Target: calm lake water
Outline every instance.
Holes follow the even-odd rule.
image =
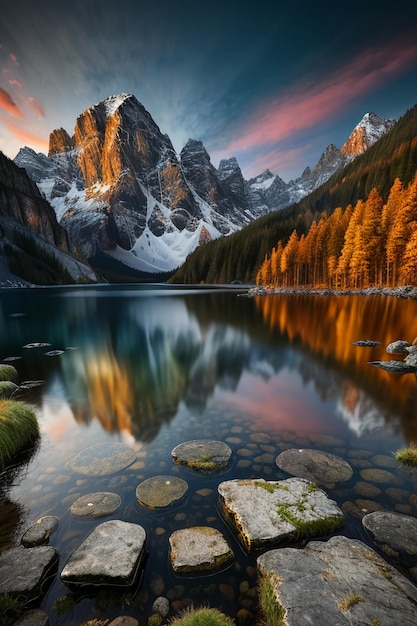
[[[133,590],[116,590],[83,595],[67,588],[56,575],[40,605],[49,615],[51,625],[77,625],[90,619],[109,620],[121,614],[136,616],[145,625],[156,596],[167,596],[176,611],[190,603],[217,606],[245,626],[256,623],[256,554],[247,555],[224,521],[218,504],[217,485],[227,479],[261,477],[274,480],[290,476],[275,465],[275,457],[286,448],[305,447],[334,452],[348,461],[355,471],[351,480],[326,491],[344,510],[348,521],[341,533],[370,542],[360,522],[365,512],[383,508],[417,516],[417,481],[413,474],[399,467],[392,455],[399,448],[417,442],[417,381],[414,374],[396,375],[368,365],[369,361],[389,359],[384,346],[399,338],[412,342],[417,335],[417,301],[381,296],[287,296],[241,297],[238,289],[116,285],[61,288],[8,289],[0,292],[0,359],[10,361],[18,370],[19,382],[40,381],[19,397],[34,405],[41,428],[41,440],[28,461],[0,476],[0,550],[19,544],[22,533],[42,515],[55,515],[61,521],[50,542],[61,552],[58,575],[69,556],[98,523],[112,518],[141,524],[147,532],[147,559],[142,580]],[[214,575],[187,577],[174,574],[169,563],[169,536],[174,530],[195,525],[210,525],[220,530],[230,542],[236,558],[228,568]],[[183,441],[210,438],[223,440],[234,450],[231,465],[221,474],[204,476],[172,462],[171,450]],[[138,458],[134,465],[109,476],[81,476],[67,466],[79,451],[101,442],[122,442],[134,448]],[[138,504],[134,490],[142,480],[159,475],[181,476],[190,486],[184,499],[169,507],[152,511]],[[84,520],[72,516],[70,507],[80,496],[98,491],[111,491],[121,496],[121,507],[109,517]],[[386,469],[387,482],[372,482],[361,477],[362,469]],[[373,348],[352,345],[361,339],[381,343]]]

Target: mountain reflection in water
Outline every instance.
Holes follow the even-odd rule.
[[[397,338],[412,341],[417,334],[417,305],[416,301],[376,296],[267,296],[252,298],[238,297],[236,292],[149,291],[112,287],[107,290],[54,290],[17,293],[2,302],[0,321],[4,341],[2,358],[9,356],[6,350],[24,357],[15,363],[23,379],[41,378],[46,381],[38,399],[48,413],[52,413],[57,400],[68,403],[67,412],[80,424],[97,420],[108,433],[123,432],[138,440],[149,441],[156,436],[162,424],[171,421],[183,404],[189,411],[201,412],[214,399],[245,409],[249,407],[270,425],[279,423],[278,413],[285,403],[287,415],[298,415],[299,421],[310,421],[304,411],[314,413],[314,405],[307,393],[307,405],[298,410],[296,404],[304,402],[297,390],[299,376],[305,388],[310,382],[321,401],[331,398],[336,402],[336,411],[356,435],[380,427],[402,428],[406,441],[417,441],[416,415],[417,387],[415,375],[396,375],[366,365],[368,361],[393,358],[385,353],[386,345]],[[46,359],[45,352],[24,350],[25,343],[45,339],[65,352],[62,356]],[[369,348],[354,346],[353,342],[364,339],[379,341],[380,346]],[[11,317],[12,313],[24,309],[25,317]],[[317,406],[317,419],[322,408]]]

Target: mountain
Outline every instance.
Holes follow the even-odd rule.
[[[253,206],[252,211],[266,213],[285,208],[301,200],[323,184],[336,172],[340,170],[378,141],[395,124],[395,120],[381,118],[374,113],[367,113],[354,129],[345,143],[339,150],[333,143],[325,149],[313,170],[306,168],[300,177],[286,183],[278,176],[267,170],[258,176],[248,181]]]
[[[294,229],[300,237],[307,233],[314,220],[318,222],[325,215],[329,216],[338,207],[344,209],[350,205],[354,206],[359,199],[366,200],[373,189],[377,189],[385,203],[396,178],[405,186],[415,179],[417,168],[417,105],[408,111],[387,131],[364,152],[350,159],[346,165],[337,168],[330,178],[296,203],[281,210],[269,213],[228,237],[216,240],[194,251],[169,281],[179,283],[193,283],[197,282],[222,283],[238,280],[247,283],[254,283],[257,271],[266,257],[279,242],[286,245]],[[251,180],[251,187],[265,195],[272,185],[275,178],[270,171]],[[316,175],[333,161],[338,152],[334,146],[325,151],[319,167],[315,168]],[[301,178],[310,179],[313,173],[306,169]]]
[[[89,266],[73,258],[66,231],[58,222],[54,210],[42,196],[37,186],[24,169],[19,167],[0,151],[0,284],[19,284],[29,282],[52,284],[63,282],[95,281],[96,277]]]
[[[268,170],[246,182],[235,158],[223,159],[215,169],[202,142],[190,139],[180,153],[176,153],[168,136],[162,133],[150,114],[132,94],[119,94],[94,105],[78,116],[72,137],[64,128],[55,129],[50,136],[48,156],[23,147],[14,162],[26,171],[54,210],[59,223],[65,229],[70,247],[109,280],[166,280],[198,246],[233,233],[265,214],[285,208],[305,197],[353,159],[355,155],[376,141],[393,122],[368,113],[356,128],[342,150],[330,144],[312,171],[307,167],[299,178],[288,183]]]
[[[210,158],[201,142],[190,140],[178,157],[168,136],[162,133],[150,115],[132,94],[119,94],[89,108],[77,118],[73,138],[62,128],[51,133],[48,157],[36,154],[28,148],[23,148],[14,160],[18,165],[25,168],[54,209],[61,225],[66,229],[70,243],[96,267],[113,277],[124,270],[137,280],[154,279],[157,273],[163,278],[181,265],[189,253],[202,243],[236,231],[253,219],[242,184],[240,189],[236,181],[241,173],[237,165],[233,181],[221,176],[210,162]]]

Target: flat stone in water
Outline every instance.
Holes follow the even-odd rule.
[[[55,516],[45,516],[38,519],[24,534],[21,540],[22,545],[26,547],[32,547],[48,543],[50,535],[58,526],[59,522],[59,518]]]
[[[124,585],[128,586],[133,583],[144,556],[145,550],[146,531],[140,525],[119,520],[110,520],[97,526],[87,538],[75,551],[69,559],[61,572],[61,579],[64,583],[93,585],[102,584]]]
[[[129,447],[121,443],[99,443],[81,451],[68,463],[68,467],[74,471],[81,474],[91,476],[100,476],[115,473],[127,467],[136,460],[136,456],[133,450]]]
[[[390,360],[388,361],[378,361],[368,362],[369,365],[394,373],[403,374],[416,372],[416,367],[408,364],[403,361]]]
[[[257,559],[258,568],[262,574],[271,577],[276,600],[286,612],[285,623],[289,626],[305,626],[305,624],[378,624],[386,626],[415,626],[417,613],[417,588],[394,568],[385,562],[381,557],[362,542],[341,536],[334,536],[326,542],[310,541],[304,549],[286,548],[271,550]]]
[[[405,552],[410,555],[417,555],[417,544],[416,540],[417,534],[417,519],[411,516],[398,513],[383,511],[377,511],[364,516],[362,520],[362,524],[369,532],[377,543],[381,544],[385,544],[397,552]]]
[[[139,503],[144,506],[152,509],[165,507],[182,498],[185,494],[188,488],[188,484],[182,479],[172,476],[165,476],[161,475],[147,479],[138,485],[136,489],[136,497]]]
[[[0,556],[0,595],[6,593],[23,596],[25,599],[30,600],[37,598],[41,591],[44,580],[55,570],[58,564],[58,552],[55,548],[48,546],[40,546],[29,548],[20,546],[4,552]]]
[[[75,516],[82,517],[87,516],[98,517],[108,515],[116,511],[119,507],[121,503],[121,499],[119,495],[111,492],[96,492],[81,497],[74,502],[70,507],[71,513]]]
[[[319,484],[331,484],[346,481],[352,477],[353,473],[352,467],[342,458],[333,454],[318,450],[312,449],[296,449],[292,448],[284,451],[276,458],[276,465],[283,470],[296,476],[310,480]]]
[[[411,345],[408,341],[402,340],[397,340],[392,342],[386,346],[386,352],[392,354],[403,354],[407,355],[409,353],[408,352],[407,348],[411,347]]]
[[[302,478],[290,478],[282,481],[267,481],[263,479],[241,480],[233,480],[220,483],[218,490],[223,508],[225,514],[235,527],[239,538],[247,549],[277,545],[285,541],[326,534],[341,528],[345,522],[344,514],[334,501],[329,499],[325,493],[314,484]]]
[[[178,445],[171,452],[174,462],[185,465],[201,473],[211,473],[222,469],[226,467],[232,455],[232,450],[227,444],[221,441],[211,440],[192,440]]]
[[[371,340],[360,340],[353,342],[353,345],[361,347],[374,347],[380,345],[380,342]]]
[[[367,468],[360,471],[360,476],[366,481],[373,483],[394,483],[398,482],[398,478],[392,473],[387,470],[376,468]]]
[[[205,526],[199,526],[180,530],[173,532],[169,539],[171,564],[175,572],[187,574],[201,572],[211,573],[222,569],[232,562],[234,557],[233,552],[228,543],[221,532],[213,528]]]

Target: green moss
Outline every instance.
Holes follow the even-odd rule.
[[[280,489],[285,491],[289,491],[288,487],[286,485],[282,485],[278,483],[265,482],[259,481],[255,481],[255,486],[261,488],[265,490],[269,493],[273,493],[278,489]]]
[[[259,626],[282,626],[286,625],[285,618],[285,614],[286,612],[283,606],[278,602],[275,591],[278,581],[277,577],[271,574],[271,575],[261,577],[259,581],[259,598],[260,608],[262,615],[262,621]]]
[[[400,464],[410,467],[417,468],[417,445],[412,445],[409,447],[400,449],[395,453],[395,457]]]
[[[65,595],[56,599],[54,603],[52,608],[54,612],[57,616],[61,616],[68,612],[74,608],[76,604],[74,597],[71,595]]]
[[[0,364],[0,381],[7,381],[16,382],[18,378],[18,373],[15,367],[11,365],[5,364]]]
[[[235,626],[234,621],[228,616],[216,609],[210,608],[198,608],[200,609],[190,608],[185,611],[181,616],[173,619],[170,623],[176,626]]]
[[[22,451],[35,441],[39,435],[39,425],[35,413],[26,403],[12,400],[0,400],[0,467],[4,467],[16,454]]]

